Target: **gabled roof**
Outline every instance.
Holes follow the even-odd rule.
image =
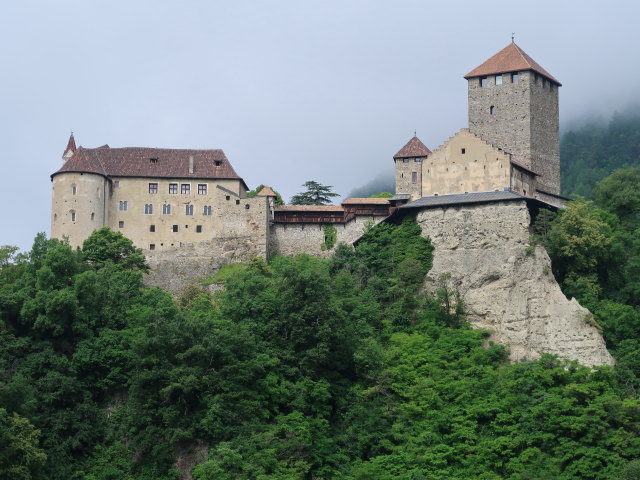
[[[277,195],[269,186],[265,186],[255,195],[258,196],[268,196],[277,197]]]
[[[529,56],[518,46],[512,42],[506,47],[464,76],[465,79],[481,76],[526,70],[531,70],[537,72],[561,87],[561,83],[556,79]]]
[[[67,147],[65,149],[63,153],[64,157],[70,150],[73,154],[76,150],[76,146],[74,137],[73,132],[71,132],[70,137],[68,141]]]
[[[93,173],[109,177],[181,178],[208,179],[237,179],[245,183],[236,173],[222,150],[218,149],[212,150],[168,149],[134,147],[120,148],[110,148],[106,146],[98,148],[90,149],[79,147],[70,159],[57,171],[52,176],[67,172]],[[189,174],[190,164],[190,157],[193,157],[193,173]]]
[[[413,138],[394,155],[393,159],[416,157],[424,157],[428,156],[431,152],[415,135]]]

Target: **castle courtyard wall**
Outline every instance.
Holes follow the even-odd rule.
[[[324,224],[300,223],[272,223],[270,230],[269,251],[271,255],[290,255],[307,254],[324,258],[329,258],[339,243],[351,244],[363,235],[368,229],[382,221],[386,217],[358,215],[350,222],[343,224],[331,224],[336,228],[337,238],[334,246],[328,250],[321,248],[325,241],[325,235]]]

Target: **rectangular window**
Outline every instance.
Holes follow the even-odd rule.
[[[207,193],[207,184],[198,184],[198,194],[202,195],[206,195]]]
[[[148,215],[153,213],[153,205],[151,204],[145,204],[144,211],[144,213]]]
[[[128,207],[127,201],[119,201],[119,210],[122,211],[127,211]]]
[[[481,87],[487,87],[488,85],[488,81],[487,77],[480,77],[479,82]]]
[[[169,204],[164,204],[163,207],[163,215],[170,215],[171,213],[171,205]]]
[[[502,75],[496,75],[495,78],[495,84],[497,85],[501,85],[503,83],[503,79]]]
[[[518,83],[519,76],[517,72],[511,74],[511,83]]]
[[[202,225],[197,225],[196,227],[196,231],[197,233],[201,233],[202,231]]]
[[[172,232],[178,232],[178,225],[173,225],[172,228]]]
[[[150,244],[149,247],[150,250],[155,250],[155,244]]]
[[[190,184],[181,184],[181,194],[190,194]]]
[[[194,207],[194,206],[190,204],[185,206],[185,211],[186,215],[193,215]]]
[[[149,230],[150,232],[154,232],[156,231],[155,229],[155,225],[150,225]]]
[[[119,228],[124,228],[124,221],[119,221]]]
[[[116,181],[118,180],[114,181],[114,188],[119,188],[120,186],[120,181]]]
[[[70,213],[71,217],[71,221],[74,222],[76,221],[76,213],[75,211],[71,211]]]
[[[415,184],[417,183],[417,172],[412,172],[412,183]]]
[[[178,188],[178,184],[176,183],[170,183],[169,186],[169,194],[177,194]]]
[[[203,215],[210,216],[212,213],[212,207],[209,205],[205,205],[203,211]]]
[[[157,194],[158,190],[158,183],[149,183],[149,193],[152,194]]]

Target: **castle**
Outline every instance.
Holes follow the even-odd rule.
[[[531,243],[530,226],[540,208],[560,208],[566,199],[560,195],[558,88],[561,84],[513,42],[463,77],[468,81],[468,125],[431,152],[415,135],[394,157],[396,194],[390,199],[352,198],[338,206],[276,206],[274,193],[268,186],[250,198],[246,183],[236,173],[222,150],[182,150],[143,148],[76,148],[73,133],[63,154],[63,166],[51,176],[53,187],[51,237],[64,238],[76,248],[96,229],[106,225],[124,234],[143,250],[153,270],[146,281],[177,292],[188,283],[209,276],[226,263],[279,254],[290,255],[302,253],[327,257],[338,242],[353,243],[369,228],[381,221],[393,221],[407,214],[414,215],[424,235],[430,238],[434,247],[434,263],[425,281],[426,290],[438,290],[445,281],[462,295],[470,322],[491,332],[491,340],[509,345],[511,360],[537,359],[545,351],[589,365],[614,363],[588,310],[564,296],[550,270],[550,260],[543,247]]]
[[[348,199],[339,207],[274,206],[274,191],[265,189],[253,198],[247,197],[248,186],[235,171],[222,150],[189,150],[142,148],[77,148],[72,134],[63,155],[63,166],[52,175],[53,190],[51,237],[66,238],[73,247],[80,246],[93,230],[106,225],[126,235],[148,255],[163,251],[174,251],[192,244],[226,243],[243,239],[233,250],[264,257],[274,253],[319,253],[324,240],[321,225],[332,224],[338,226],[338,241],[355,241],[365,220],[378,222],[405,204],[414,207],[455,202],[525,197],[553,206],[562,206],[563,199],[560,194],[558,88],[561,84],[515,44],[512,43],[465,76],[468,81],[469,127],[460,131],[432,152],[415,136],[394,157],[396,176],[396,196],[391,199]]]

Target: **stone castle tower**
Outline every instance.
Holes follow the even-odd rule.
[[[538,189],[558,196],[560,192],[559,117],[558,88],[562,84],[558,81],[513,42],[463,77],[468,80],[468,112],[469,130],[487,142],[511,154],[513,160],[523,165],[538,174]]]

